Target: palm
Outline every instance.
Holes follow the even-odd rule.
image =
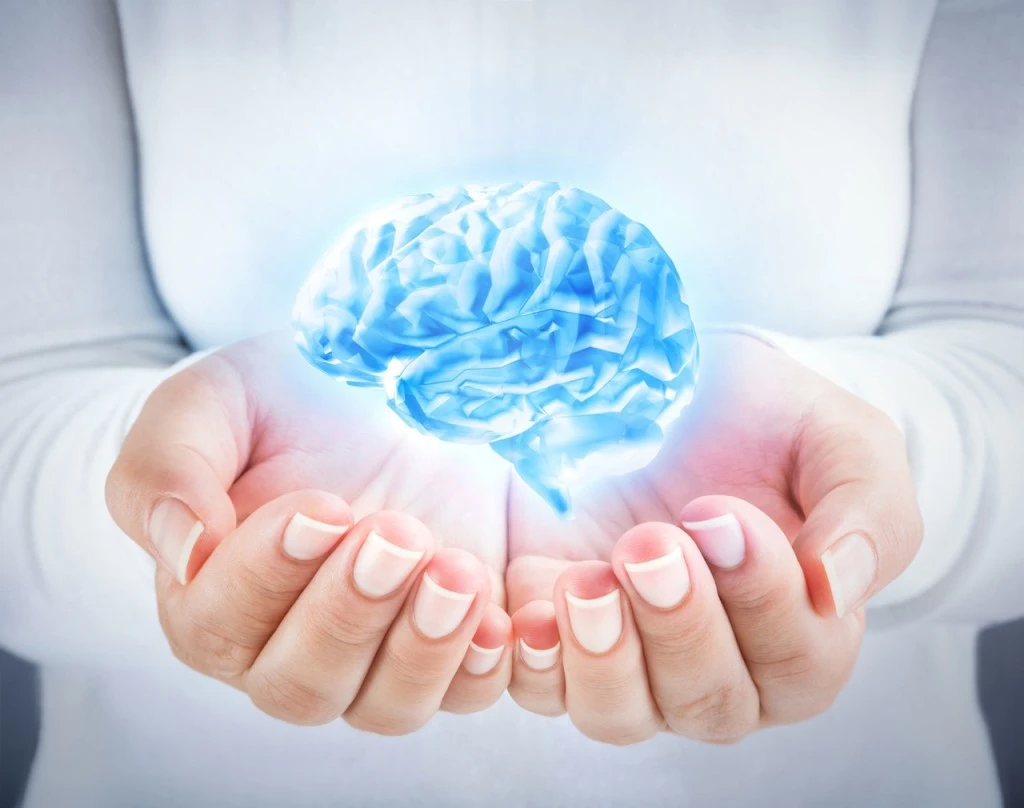
[[[252,409],[245,439],[247,461],[231,492],[240,519],[277,495],[305,487],[330,490],[349,500],[358,517],[384,508],[404,511],[425,521],[442,544],[468,549],[500,573],[509,559],[531,554],[564,560],[607,559],[620,536],[634,525],[649,521],[676,522],[680,510],[692,499],[710,493],[737,495],[760,507],[792,535],[803,520],[790,495],[790,457],[801,413],[785,372],[790,363],[778,360],[776,352],[751,339],[717,337],[705,341],[704,376],[693,404],[670,432],[658,457],[642,471],[587,486],[575,494],[573,519],[562,520],[516,477],[496,457],[488,459],[479,447],[464,447],[423,437],[406,428],[383,403],[378,391],[355,389],[330,379],[304,363],[286,333],[277,333],[235,345],[221,353],[235,369]]]
[[[574,518],[563,522],[517,479],[510,494],[509,557],[536,555],[568,560],[607,559],[621,535],[635,525],[650,521],[677,522],[680,510],[694,498],[708,494],[728,494],[744,498],[768,513],[791,537],[803,520],[790,494],[791,449],[799,428],[801,406],[786,375],[790,364],[770,348],[746,337],[715,337],[707,340],[703,375],[695,401],[670,431],[659,455],[645,470],[585,487],[574,498]]]
[[[382,406],[379,391],[355,389],[334,381],[305,364],[286,333],[281,332],[236,344],[221,354],[236,370],[250,406],[247,460],[231,492],[240,519],[275,496],[304,487],[329,490],[348,500],[358,517],[383,509],[400,510],[422,519],[441,545],[465,548],[499,572],[505,567],[507,470],[498,463],[484,465],[470,461],[479,455],[469,447],[460,447],[423,437],[404,427],[390,410]]]

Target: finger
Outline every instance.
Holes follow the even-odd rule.
[[[615,574],[629,598],[643,646],[649,682],[656,704],[669,727],[676,733],[698,740],[720,743],[734,742],[757,727],[760,715],[757,692],[738,647],[711,574],[696,545],[682,530],[670,524],[651,522],[634,527],[623,536],[612,553]]]
[[[210,356],[167,379],[149,397],[126,438],[106,481],[106,502],[116,524],[182,583],[187,581],[216,544],[236,526],[235,511],[227,491],[247,459],[249,426],[244,391],[233,369]]]
[[[274,632],[245,677],[245,687],[256,706],[273,716],[299,724],[319,724],[338,718],[355,699],[379,649],[421,571],[429,561],[434,544],[433,536],[418,520],[397,512],[380,512],[357,522],[341,545],[325,561]]]
[[[830,706],[852,673],[863,625],[860,613],[854,613],[841,622],[821,616],[813,609],[801,567],[785,534],[771,518],[745,500],[726,496],[706,496],[689,503],[681,514],[682,526],[694,540],[709,565],[744,660],[759,691],[763,721],[770,723],[796,722],[821,713]]]
[[[490,581],[490,601],[503,613],[507,616],[505,579],[503,574],[488,563],[486,566]]]
[[[553,601],[555,581],[573,562],[567,560],[535,555],[523,555],[512,559],[507,566],[505,577],[508,613],[515,614],[522,606],[537,600]]]
[[[902,434],[888,417],[859,403],[852,413],[830,400],[831,406],[820,406],[811,412],[798,440],[795,455],[796,480],[795,495],[807,519],[793,542],[817,610],[823,614],[845,615],[855,610],[907,568],[921,544],[923,528]]]
[[[381,734],[392,735],[409,733],[423,726],[437,711],[463,661],[489,603],[490,576],[481,562],[465,551],[447,548],[437,551],[384,641],[358,695],[344,716],[353,727]]]
[[[621,745],[638,742],[652,737],[663,725],[648,684],[641,641],[634,624],[629,602],[623,597],[611,566],[604,562],[581,562],[574,565],[557,580],[555,590],[555,608],[562,642],[566,709],[575,726],[586,736],[599,741]]]
[[[504,610],[492,602],[488,604],[460,667],[446,693],[441,705],[442,710],[455,713],[470,713],[483,710],[494,704],[508,687],[511,671],[511,650],[512,628],[511,620]]]
[[[531,712],[546,716],[557,716],[565,713],[565,681],[561,658],[561,647],[553,599],[542,599],[525,604],[514,613],[511,618],[516,642],[509,693],[520,706]]]
[[[195,579],[186,587],[165,572],[158,575],[157,588],[162,624],[176,654],[195,669],[226,681],[233,681],[247,670],[332,548],[339,542],[352,523],[351,509],[343,500],[327,492],[305,491],[282,496],[264,505],[224,539]]]

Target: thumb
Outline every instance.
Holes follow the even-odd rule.
[[[863,409],[836,420],[843,408],[836,408],[821,424],[810,418],[796,449],[796,497],[807,519],[794,540],[794,548],[801,563],[815,609],[822,615],[834,614],[840,618],[857,609],[905,570],[921,546],[923,527],[902,434],[885,415],[857,401]]]
[[[183,584],[187,583],[220,541],[236,526],[236,512],[227,492],[248,455],[248,421],[244,391],[235,371],[215,358],[206,358],[167,379],[151,394],[127,436],[106,481],[106,504],[116,524]]]

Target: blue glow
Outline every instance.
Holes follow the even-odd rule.
[[[449,442],[486,443],[513,464],[520,476],[561,514],[570,511],[570,485],[600,475],[625,473],[647,465],[660,448],[664,427],[691,400],[698,366],[698,343],[677,268],[647,229],[589,193],[548,182],[463,187],[408,198],[373,214],[346,232],[310,273],[297,298],[293,317],[299,349],[314,366],[353,385],[383,387],[391,407],[411,426]]]

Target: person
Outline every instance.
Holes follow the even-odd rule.
[[[1024,614],[1021,414],[1024,410],[1024,153],[1024,5],[1010,2],[638,3],[612,2],[178,3],[85,1],[0,4],[0,177],[0,644],[41,665],[43,725],[27,806],[479,805],[998,805],[999,793],[974,688],[973,644],[978,626]],[[401,427],[374,392],[339,385],[302,363],[287,334],[288,311],[305,273],[346,224],[396,198],[459,183],[552,179],[593,192],[649,227],[678,265],[705,354],[698,394],[648,468],[574,492],[575,518],[562,521],[485,451],[431,441]]]

